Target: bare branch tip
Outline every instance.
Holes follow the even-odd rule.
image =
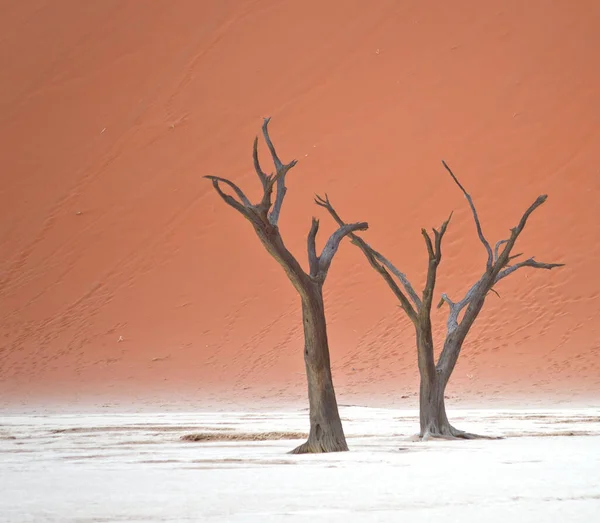
[[[330,202],[326,193],[325,192],[325,196],[323,197],[317,194],[315,194],[315,203],[320,206],[323,207],[328,208],[326,207],[330,206]]]
[[[453,172],[447,163],[443,160],[442,159],[442,164],[446,170],[450,173],[450,174],[455,180],[455,176]]]

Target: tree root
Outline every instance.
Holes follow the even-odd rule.
[[[504,439],[500,436],[489,436],[472,433],[467,432],[456,429],[452,427],[453,434],[455,438],[460,439],[466,439],[468,440],[479,439],[493,440]]]
[[[476,434],[463,431],[450,426],[435,430],[429,429],[424,433],[419,436],[421,441],[440,440],[458,440],[460,439],[473,440],[477,439],[494,440],[504,439],[500,436],[489,436]]]

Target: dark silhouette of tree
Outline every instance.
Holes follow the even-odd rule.
[[[268,132],[269,117],[261,128],[275,167],[275,173],[268,175],[263,171],[258,158],[258,136],[254,141],[253,152],[254,168],[263,187],[263,195],[259,203],[253,205],[239,187],[229,180],[214,176],[206,176],[222,199],[250,222],[266,250],[283,268],[290,281],[299,294],[302,302],[302,319],[304,330],[304,355],[308,385],[310,413],[310,433],[307,441],[291,452],[296,453],[316,453],[348,450],[338,409],[332,378],[322,289],[334,256],[343,238],[355,231],[368,229],[368,223],[343,224],[330,236],[321,253],[317,256],[316,239],[320,221],[313,217],[307,241],[309,272],[305,272],[299,263],[286,247],[280,234],[278,222],[286,190],[285,179],[287,174],[296,164],[296,159],[285,165],[280,161]],[[223,192],[221,185],[227,185],[238,198]],[[272,197],[274,188],[276,193],[274,203]]]
[[[520,262],[512,263],[523,254],[512,254],[514,246],[532,213],[547,200],[547,195],[539,196],[523,215],[517,226],[511,229],[510,237],[497,242],[494,250],[483,234],[480,221],[472,199],[447,164],[442,163],[469,203],[476,226],[477,234],[487,253],[486,270],[460,301],[454,301],[442,293],[438,308],[446,303],[449,308],[446,337],[439,358],[435,361],[431,316],[438,267],[442,259],[442,241],[449,225],[452,215],[437,229],[432,229],[433,236],[425,229],[421,230],[428,252],[428,266],[425,287],[420,297],[405,275],[384,256],[375,250],[353,231],[349,236],[353,244],[360,248],[371,265],[382,277],[400,302],[401,307],[415,327],[420,381],[420,438],[427,439],[432,437],[473,439],[479,436],[458,430],[451,425],[447,417],[444,399],[445,390],[458,359],[466,337],[483,306],[489,292],[495,292],[494,285],[521,268],[552,269],[564,264],[538,262],[532,257]],[[327,198],[316,196],[316,203],[327,209],[339,226],[343,227],[344,223]]]

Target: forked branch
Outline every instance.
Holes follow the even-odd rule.
[[[253,161],[254,167],[263,189],[263,195],[258,205],[253,205],[240,188],[233,182],[225,178],[213,176],[204,176],[213,182],[213,186],[224,201],[229,205],[237,210],[250,220],[256,223],[256,219],[277,227],[283,201],[286,193],[285,178],[288,171],[298,163],[294,160],[287,164],[283,164],[279,158],[268,132],[268,125],[271,118],[265,118],[262,127],[263,136],[270,152],[275,168],[275,173],[270,175],[266,174],[261,167],[258,155],[258,137],[255,138],[253,145]],[[230,187],[237,196],[238,200],[223,191],[220,186],[221,183]],[[272,202],[272,193],[275,185],[278,187],[274,204]]]
[[[212,181],[213,186],[221,198],[229,205],[238,211],[246,217],[250,218],[248,212],[251,208],[251,204],[240,188],[232,182],[226,179],[210,175],[203,177]],[[231,187],[241,200],[240,202],[222,190],[219,183],[223,183]]]
[[[426,321],[429,322],[429,317],[432,305],[437,276],[437,270],[442,259],[442,241],[452,217],[452,212],[448,219],[442,225],[439,230],[433,228],[434,238],[433,242],[430,236],[425,229],[422,229],[422,234],[425,240],[429,256],[428,268],[425,287],[424,287],[422,300],[423,304],[421,311]]]
[[[517,270],[523,267],[529,267],[537,269],[542,269],[551,270],[551,269],[564,266],[564,264],[560,263],[547,263],[537,262],[532,256],[531,258],[508,267],[501,271],[496,277],[495,282],[497,282],[508,276]]]
[[[255,138],[253,146],[253,161],[255,170],[263,187],[263,196],[260,203],[257,208],[268,221],[271,225],[277,226],[282,206],[287,190],[285,183],[285,179],[287,172],[296,165],[297,161],[293,160],[287,164],[283,164],[279,158],[269,134],[268,127],[271,118],[265,118],[262,127],[263,136],[271,155],[275,168],[275,173],[270,175],[266,174],[261,167],[258,155],[258,138]],[[277,188],[275,201],[272,205],[272,194],[275,183]]]
[[[354,231],[365,230],[369,227],[366,222],[362,222],[351,224],[345,224],[338,216],[336,220],[339,227],[330,237],[326,243],[319,257],[316,253],[316,237],[319,226],[319,221],[313,217],[312,226],[309,232],[308,239],[308,246],[310,273],[312,277],[324,280],[326,276],[334,256],[336,253],[343,238],[347,236],[355,236]]]

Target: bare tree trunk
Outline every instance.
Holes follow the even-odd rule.
[[[444,397],[446,385],[440,375],[436,375],[431,379],[425,376],[421,376],[420,391],[420,437],[426,440],[431,437],[451,437],[455,436],[454,431],[449,422],[446,412]]]
[[[348,450],[339,413],[332,379],[322,289],[322,285],[318,283],[311,284],[302,300],[303,321],[305,341],[304,357],[308,382],[308,391],[310,411],[310,433],[307,441],[291,452],[295,454],[344,451]]]
[[[467,432],[457,429],[451,425],[446,414],[445,397],[445,392],[448,380],[444,378],[442,374],[438,372],[432,381],[421,377],[420,390],[420,438],[425,441],[431,438],[452,439],[462,438],[463,439],[500,439],[502,438],[479,435]]]
[[[431,324],[427,315],[421,319],[416,330],[418,358],[418,364],[420,376],[420,393],[419,397],[420,403],[420,437],[426,439],[433,437],[452,437],[452,429],[447,418],[444,400],[444,395],[447,382],[435,366],[433,342],[431,334]]]
[[[427,335],[431,330],[431,325],[425,327],[423,335],[417,331],[417,344],[420,357],[419,369],[420,373],[420,394],[419,398],[420,422],[420,438],[427,440],[431,438],[453,439],[457,438],[472,439],[482,438],[487,440],[487,437],[465,432],[454,428],[450,423],[446,412],[445,399],[445,391],[462,346],[462,340],[455,340],[450,343],[446,340],[443,353],[438,364],[434,366],[433,342]],[[429,363],[425,366],[423,362]]]

